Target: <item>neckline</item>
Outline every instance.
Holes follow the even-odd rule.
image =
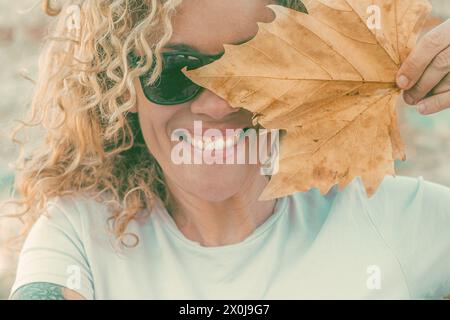
[[[158,201],[159,205],[155,211],[156,215],[160,220],[165,228],[179,240],[186,245],[194,249],[206,252],[217,252],[230,250],[244,246],[252,242],[267,231],[281,216],[285,212],[287,211],[288,197],[277,198],[274,208],[274,212],[250,234],[242,241],[232,244],[217,246],[202,246],[199,242],[189,239],[181,232],[163,204],[161,200]]]

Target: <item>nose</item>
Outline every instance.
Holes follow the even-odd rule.
[[[206,89],[204,89],[200,94],[191,104],[191,112],[197,114],[203,114],[208,116],[216,120],[220,120],[228,115],[239,111],[241,108],[234,108],[229,105],[228,102],[223,99],[212,92]]]

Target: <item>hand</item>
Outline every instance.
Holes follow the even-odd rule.
[[[419,112],[423,114],[432,114],[450,108],[450,19],[434,29],[424,36],[402,65],[397,75],[397,83],[400,88],[404,90],[403,96],[405,101],[411,105],[416,105]]]

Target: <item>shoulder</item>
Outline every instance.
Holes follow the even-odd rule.
[[[409,198],[425,193],[428,195],[430,193],[432,194],[437,193],[440,195],[450,195],[450,188],[446,186],[426,180],[421,176],[417,177],[395,176],[386,176],[381,184],[379,190],[375,193],[375,198],[379,198],[379,196],[383,196],[392,195],[397,197],[401,196]],[[395,192],[398,194],[392,194],[389,192]]]
[[[400,225],[416,223],[424,217],[424,213],[429,212],[428,217],[432,216],[449,215],[448,207],[450,206],[450,188],[424,180],[423,177],[386,176],[375,193],[369,197],[366,192],[362,179],[358,177],[351,181],[341,192],[336,184],[325,194],[321,194],[318,188],[313,188],[306,192],[297,192],[287,197],[290,209],[300,214],[304,212],[315,212],[315,217],[320,216],[323,220],[332,214],[345,220],[360,217],[366,213],[372,222],[379,228],[396,228]],[[436,221],[431,218],[431,222]]]
[[[64,215],[68,218],[73,219],[82,219],[85,215],[96,212],[99,212],[103,214],[109,211],[106,198],[96,199],[92,196],[84,194],[70,194],[72,195],[67,195],[55,197],[48,200],[47,205],[47,212],[50,217],[58,212]]]
[[[436,224],[450,220],[450,188],[446,186],[426,180],[422,177],[386,176],[376,193],[366,201],[370,207],[373,218],[379,221],[379,223],[400,220],[417,224],[423,220],[427,220],[426,224]]]
[[[103,221],[111,215],[111,211],[104,201],[99,201],[85,194],[73,194],[71,195],[67,195],[55,197],[48,200],[45,213],[41,217],[42,219],[54,224],[65,225],[70,225],[77,230],[81,230],[86,224],[94,224],[98,221]]]
[[[103,202],[98,202],[94,199],[86,195],[80,194],[74,194],[50,198],[47,202],[45,210],[39,218],[35,222],[27,236],[22,250],[44,244],[48,244],[54,239],[70,239],[70,241],[81,246],[84,241],[90,238],[90,234],[99,229],[105,230],[107,221],[111,214],[107,206]]]
[[[374,195],[363,199],[368,213],[375,226],[382,232],[386,239],[392,242],[403,242],[408,238],[413,242],[419,239],[440,238],[450,244],[450,237],[448,237],[448,231],[450,227],[450,188],[443,185],[425,180],[422,176],[418,177],[392,176],[386,176]],[[358,183],[359,187],[365,195],[364,187],[360,181]]]

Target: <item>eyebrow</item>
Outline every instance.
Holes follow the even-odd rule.
[[[208,55],[204,53],[203,53],[195,47],[187,44],[181,43],[175,43],[171,44],[167,44],[164,48],[171,49],[177,51],[185,51],[202,54],[203,55]],[[233,43],[231,44],[234,45],[240,45],[245,43],[249,41],[255,37],[253,36],[244,40]]]

